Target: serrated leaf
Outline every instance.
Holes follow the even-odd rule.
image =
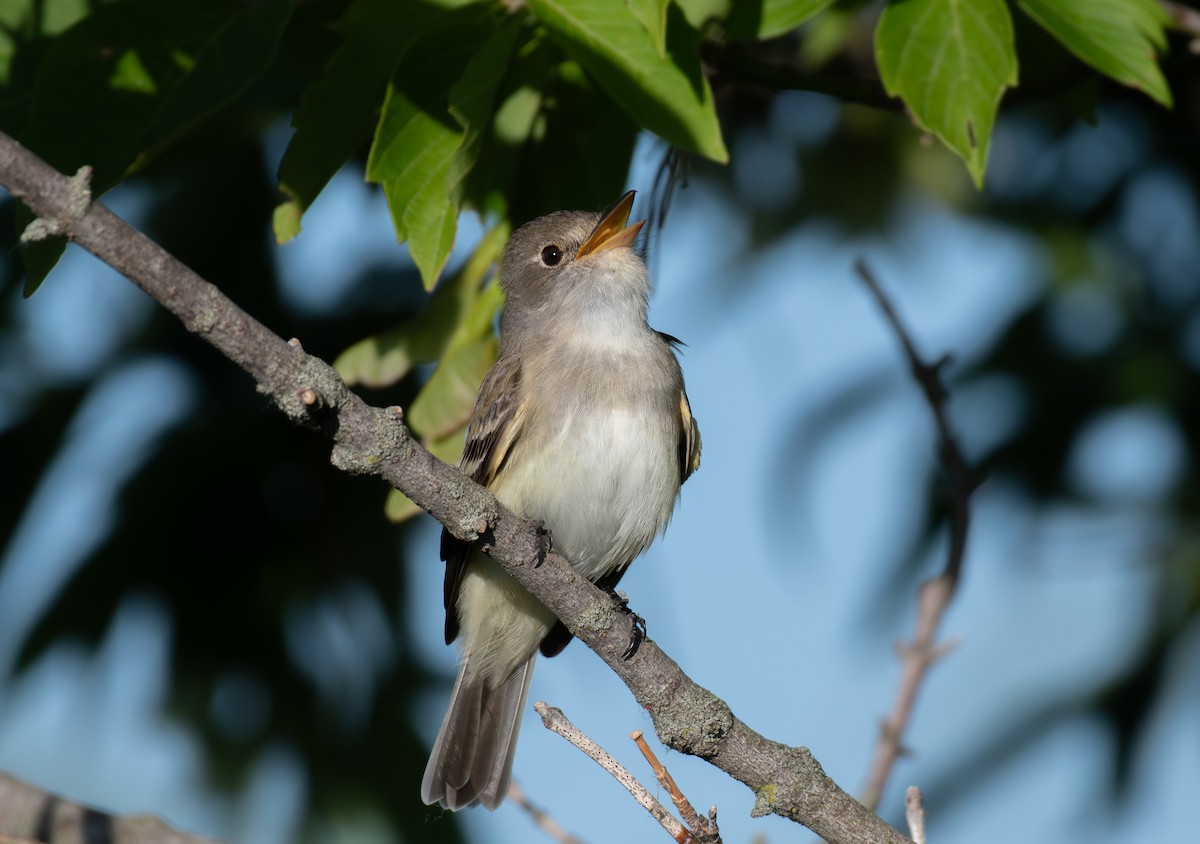
[[[440,459],[452,465],[458,465],[464,444],[466,426],[464,425],[447,436],[439,440],[423,443],[427,450]],[[385,505],[385,515],[392,523],[400,523],[406,521],[423,512],[421,508],[399,490],[393,488],[389,493]]]
[[[487,336],[457,345],[448,350],[424,387],[409,407],[406,417],[412,429],[431,439],[439,439],[465,425],[469,419],[480,384],[497,357],[498,341],[489,332]]]
[[[493,328],[496,316],[503,302],[503,296],[498,283],[493,282],[482,289],[472,301],[433,373],[409,407],[407,417],[410,427],[426,439],[441,439],[468,422],[479,386],[497,356],[498,344]]]
[[[907,0],[886,5],[875,33],[876,60],[887,94],[902,98],[915,121],[963,158],[977,187],[982,186],[990,137],[999,103],[1006,88],[1017,84],[1017,66],[1012,19],[1004,0]]]
[[[100,6],[54,40],[38,67],[27,124],[18,139],[62,172],[73,173],[84,163],[93,166],[92,193],[99,196],[183,133],[249,87],[269,65],[293,7],[291,0],[180,0],[166,5],[158,0],[129,0]],[[61,252],[60,243],[49,243],[27,250],[27,296],[38,286]]]
[[[783,35],[811,19],[830,6],[835,0],[757,0],[757,2],[747,2],[735,3],[729,16],[728,33],[731,38],[750,39],[766,39]]]
[[[512,48],[511,34],[504,30],[493,35],[490,25],[476,17],[445,27],[409,51],[390,84],[368,160],[367,178],[382,184],[399,242],[408,241],[411,255],[428,290],[434,287],[453,245],[461,196],[456,186],[473,164],[471,148],[459,155],[469,135],[459,121],[478,109],[490,119],[490,102],[486,109],[471,100],[487,100],[482,81],[488,73],[494,81],[489,90],[494,98],[495,85],[503,73],[507,53],[499,47]],[[465,80],[459,95],[466,110],[455,117],[450,114],[451,91],[459,80]]]
[[[602,0],[530,0],[530,8],[572,58],[578,61],[614,101],[621,105],[639,124],[673,144],[724,164],[728,159],[710,88],[700,65],[698,33],[674,5],[668,10],[667,55],[661,57],[650,35],[627,6]]]
[[[1121,83],[1143,91],[1164,106],[1172,106],[1172,95],[1156,59],[1156,53],[1165,50],[1167,43],[1164,29],[1171,19],[1156,0],[1018,0],[1019,6],[1077,57],[1097,70]]]
[[[667,9],[670,4],[670,0],[626,0],[627,5],[635,17],[651,37],[656,49],[661,57],[666,57],[666,43]]]
[[[626,112],[605,95],[576,61],[563,59],[561,48],[537,31],[520,45],[520,49],[497,93],[495,115],[481,137],[480,154],[471,173],[461,186],[464,204],[515,221],[525,221],[555,210],[598,208],[613,203],[623,189],[639,129]],[[570,178],[529,178],[526,174],[558,171],[565,162],[573,162]]]
[[[461,270],[437,288],[421,312],[390,331],[359,341],[340,354],[333,365],[348,385],[362,384],[374,388],[390,386],[405,376],[415,364],[437,361],[452,344],[466,336],[479,337],[492,325],[478,326],[479,310],[490,308],[493,317],[499,305],[495,303],[479,305],[478,301],[484,296],[496,296],[496,291],[481,292],[480,285],[485,275],[502,253],[509,229],[507,225],[501,224],[487,232]]]
[[[277,241],[282,243],[299,231],[300,217],[340,167],[366,142],[376,124],[378,111],[396,64],[411,45],[431,31],[444,26],[464,0],[445,0],[439,3],[398,3],[393,0],[352,0],[336,27],[345,39],[324,68],[322,78],[306,90],[291,122],[295,129],[279,167],[279,189],[290,198],[285,218],[297,223],[276,228]]]

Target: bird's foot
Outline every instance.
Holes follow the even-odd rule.
[[[537,539],[538,545],[534,562],[534,568],[538,568],[544,563],[547,556],[553,549],[553,544],[551,531],[546,528],[543,520],[538,519],[532,521]]]
[[[609,593],[619,611],[631,617],[632,625],[630,640],[621,657],[625,660],[629,660],[635,655],[641,644],[648,636],[645,620],[629,608],[629,599],[627,595],[612,588]]]

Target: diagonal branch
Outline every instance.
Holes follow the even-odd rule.
[[[95,201],[79,216],[71,210],[72,193],[67,179],[8,136],[0,133],[0,182],[41,218],[58,222],[71,239],[119,271],[177,316],[185,326],[246,371],[290,420],[319,430],[332,440],[332,463],[346,472],[379,477],[400,490],[439,521],[457,538],[477,543],[607,663],[651,715],[658,735],[667,747],[705,759],[752,789],[756,796],[754,815],[776,814],[803,824],[830,842],[904,842],[909,839],[870,812],[828,778],[809,751],[773,742],[742,723],[719,698],[693,681],[651,641],[645,642],[632,660],[621,658],[630,638],[632,620],[616,611],[609,596],[580,576],[560,554],[550,552],[538,566],[541,544],[536,526],[508,511],[486,490],[422,448],[403,424],[400,408],[372,408],[348,388],[328,364],[303,352],[298,341],[286,342],[240,309],[215,287]]]
[[[916,628],[912,642],[896,644],[901,662],[901,680],[893,710],[883,722],[862,803],[873,810],[877,807],[894,764],[904,751],[903,736],[911,717],[917,694],[929,669],[948,651],[948,646],[935,644],[942,617],[954,597],[960,579],[970,523],[969,498],[980,483],[967,466],[949,422],[945,405],[946,391],[941,379],[941,371],[948,357],[929,365],[918,353],[908,331],[868,265],[860,259],[855,265],[856,272],[869,290],[901,343],[914,379],[920,387],[933,416],[938,434],[938,448],[951,500],[949,548],[943,572],[921,584],[918,591],[918,608]]]

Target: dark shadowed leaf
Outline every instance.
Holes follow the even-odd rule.
[[[466,4],[449,0],[441,2],[398,3],[392,0],[352,0],[337,27],[345,40],[326,65],[322,79],[307,90],[292,120],[295,131],[286,149],[279,171],[279,189],[290,198],[276,212],[275,234],[277,242],[285,242],[299,232],[301,216],[334,174],[370,137],[393,69],[412,43],[444,24],[453,10]]]
[[[93,166],[93,193],[101,194],[195,124],[240,94],[269,66],[293,6],[289,0],[180,0],[168,4],[153,0],[130,0],[101,6],[55,40],[38,67],[27,124],[18,139],[60,170],[71,174],[84,164]],[[37,288],[61,252],[61,244],[40,244],[28,252],[26,296]]]

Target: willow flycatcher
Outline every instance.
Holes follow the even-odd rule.
[[[648,268],[632,247],[643,221],[626,226],[635,193],[630,190],[607,213],[556,212],[523,225],[508,240],[499,280],[506,296],[498,358],[480,388],[469,424],[460,468],[515,513],[544,522],[555,547],[583,575],[611,592],[629,565],[668,525],[681,484],[699,467],[701,443],[675,352],[678,340],[648,327]],[[422,799],[454,810],[478,804],[494,810],[508,793],[515,746],[537,653],[556,656],[573,638],[568,629],[492,560],[443,531],[441,550],[447,565],[444,590],[446,643],[461,637],[461,664],[448,708],[424,774]]]

